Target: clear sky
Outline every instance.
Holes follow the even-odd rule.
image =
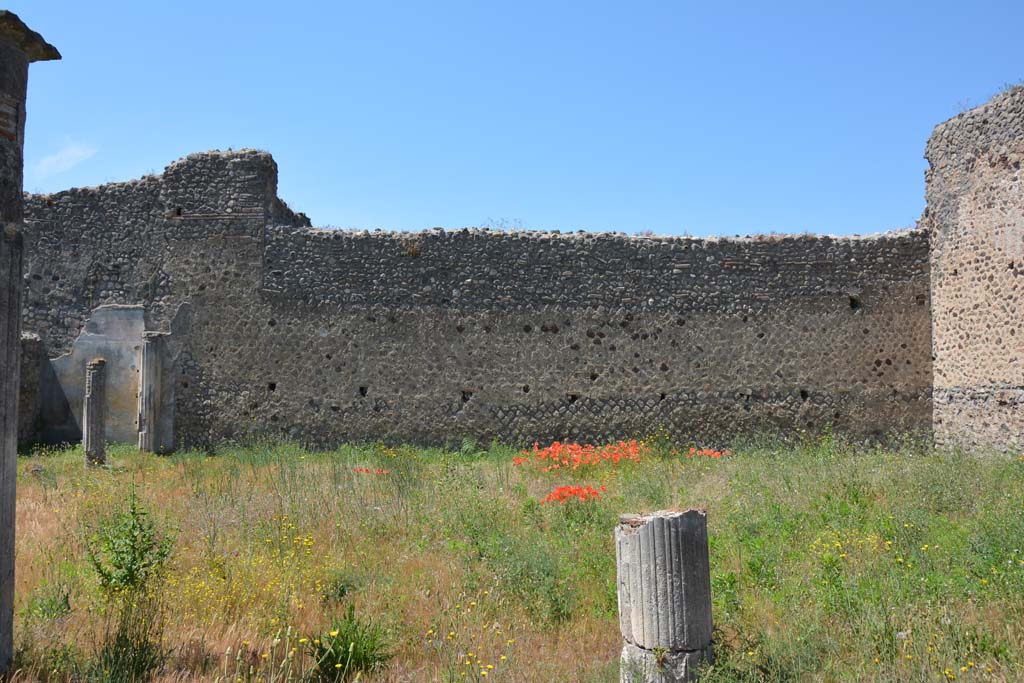
[[[34,64],[30,73],[25,188],[36,193],[137,178],[196,150],[254,147],[271,151],[280,167],[279,195],[321,227],[404,229],[485,225],[545,229],[734,235],[761,232],[868,233],[913,225],[924,207],[924,144],[934,126],[1024,77],[1020,30],[1024,20],[1022,0],[745,2],[379,1],[342,2],[9,0],[5,5],[62,51],[64,61]]]

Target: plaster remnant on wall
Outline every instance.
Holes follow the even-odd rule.
[[[134,442],[138,439],[136,422],[139,364],[143,332],[145,328],[143,307],[128,305],[107,305],[96,309],[84,323],[81,332],[68,353],[50,361],[51,375],[43,381],[42,441],[75,443],[82,438],[82,408],[84,401],[87,362],[95,358],[106,359],[106,376],[105,433],[107,442]]]

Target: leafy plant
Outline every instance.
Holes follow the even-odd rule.
[[[342,619],[326,634],[310,639],[309,652],[315,663],[314,680],[324,683],[338,683],[351,680],[364,673],[372,673],[382,670],[393,656],[388,647],[388,632],[378,624],[360,618],[355,615],[354,606],[350,604]]]
[[[325,603],[340,603],[358,587],[358,583],[355,577],[351,573],[344,570],[335,570],[328,578],[322,596]]]
[[[140,503],[134,493],[130,496],[127,510],[121,511],[99,525],[88,538],[86,545],[87,559],[98,574],[101,588],[114,593],[135,591],[145,586],[148,581],[159,573],[170,554],[173,541],[167,536],[159,533],[148,512]]]
[[[55,584],[44,584],[39,590],[30,597],[27,610],[30,615],[38,619],[50,620],[58,618],[71,613],[70,596],[70,590],[68,586]]]

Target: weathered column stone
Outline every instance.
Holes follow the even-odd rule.
[[[105,464],[106,426],[106,360],[99,358],[88,362],[86,366],[85,391],[83,410],[83,445],[87,464]]]
[[[0,233],[0,674],[8,671],[13,651],[13,614],[16,474],[17,466],[17,407],[20,370],[20,326],[22,267],[22,239],[20,234],[4,226]]]
[[[688,683],[697,680],[695,670],[701,664],[712,660],[712,630],[709,553],[705,512],[691,509],[684,512],[659,511],[647,516],[623,515],[615,531],[620,629],[625,642],[621,658],[620,681],[624,683]]]
[[[159,427],[162,368],[161,358],[162,354],[163,336],[155,333],[145,333],[143,341],[140,370],[139,407],[139,424],[138,447],[141,451],[154,453],[159,451],[161,445],[158,436]]]
[[[16,474],[17,464],[17,408],[20,371],[19,365],[23,243],[19,231],[23,216],[22,196],[23,150],[28,64],[33,61],[59,59],[59,53],[9,11],[0,10],[0,674],[8,672],[13,654],[13,624]]]

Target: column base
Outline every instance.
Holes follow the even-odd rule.
[[[694,683],[697,679],[697,669],[705,663],[713,663],[713,653],[711,645],[702,650],[673,652],[669,651],[657,652],[645,649],[626,642],[622,650],[620,666],[620,683]]]

